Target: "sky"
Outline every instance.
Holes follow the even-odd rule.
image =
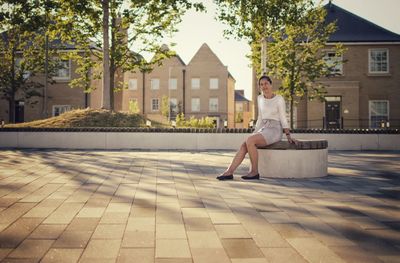
[[[250,62],[246,55],[250,53],[250,48],[245,40],[240,41],[233,38],[229,39],[224,38],[223,31],[228,26],[215,19],[217,7],[211,0],[204,0],[203,2],[207,9],[207,13],[201,12],[189,11],[183,16],[182,21],[177,27],[178,32],[174,34],[172,38],[166,39],[166,43],[173,42],[177,44],[173,48],[187,65],[203,43],[207,43],[209,46],[219,58],[236,80],[235,89],[241,89],[245,90],[245,97],[251,99],[251,92],[252,80]],[[400,0],[331,0],[334,4],[395,33],[400,34],[400,16],[398,15],[400,8]],[[329,2],[325,0],[324,3]]]

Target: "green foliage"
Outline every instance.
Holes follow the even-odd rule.
[[[267,62],[268,74],[282,81],[278,92],[285,97],[290,103],[291,121],[293,125],[293,105],[297,103],[303,98],[323,100],[323,97],[326,93],[324,86],[318,80],[322,77],[328,77],[332,75],[331,70],[342,61],[338,60],[332,63],[328,63],[324,58],[325,54],[323,50],[330,36],[336,29],[335,23],[325,24],[326,10],[321,6],[314,7],[307,4],[307,1],[299,1],[299,5],[297,9],[293,9],[292,17],[296,17],[296,23],[287,24],[284,30],[274,32],[271,36],[274,41],[268,42],[267,55]],[[335,52],[337,57],[341,57],[345,50],[342,45],[338,44],[329,50]]]
[[[130,100],[129,103],[129,113],[134,114],[138,114],[140,111],[139,106],[137,100]]]
[[[214,0],[218,5],[218,19],[230,26],[224,32],[226,36],[232,36],[239,39],[247,39],[250,44],[259,40],[263,37],[268,35],[273,31],[282,29],[285,22],[288,18],[287,13],[292,7],[293,3],[299,0],[284,0],[286,1],[278,0]]]
[[[237,112],[235,115],[235,123],[242,123],[243,121],[243,112]]]
[[[196,128],[213,128],[215,127],[213,121],[213,119],[209,117],[203,117],[199,119],[198,119],[193,116],[191,116],[189,120],[186,120],[184,114],[185,113],[179,113],[176,117],[176,125],[177,127]]]
[[[72,0],[68,1],[60,1],[55,22],[56,27],[55,34],[61,37],[63,42],[72,44],[77,48],[68,55],[78,64],[77,72],[80,77],[71,82],[70,85],[83,88],[90,92],[90,85],[88,85],[90,73],[95,73],[95,78],[100,79],[103,73],[110,75],[110,92],[111,108],[113,108],[113,93],[122,88],[115,84],[114,77],[116,72],[122,73],[128,71],[150,71],[154,65],[159,64],[167,57],[174,55],[172,51],[161,47],[161,39],[176,32],[176,24],[180,22],[183,14],[189,9],[204,10],[204,6],[200,3],[196,3],[186,0],[168,0],[164,1],[152,0],[147,1],[127,0],[106,0],[102,1],[92,0]],[[100,70],[102,64],[104,43],[109,43],[109,68]],[[109,12],[109,25],[107,30],[103,29],[103,16]],[[153,59],[148,62],[142,56],[147,53],[154,53]],[[104,32],[109,32],[109,39],[105,36]]]
[[[167,117],[169,117],[170,111],[169,99],[168,96],[164,96],[166,95],[162,96],[161,107],[161,112],[162,116]]]
[[[23,100],[27,103],[38,103],[33,98],[42,96],[41,91],[43,84],[34,77],[44,73],[45,59],[45,40],[47,35],[50,44],[53,40],[48,35],[47,27],[50,26],[51,13],[46,10],[54,6],[52,1],[46,1],[46,3],[39,5],[37,1],[32,0],[24,1],[0,0],[0,30],[1,34],[0,41],[0,98],[9,102],[9,119],[12,123],[15,117],[14,108],[15,100]],[[60,66],[58,60],[54,59],[48,59],[48,72],[47,76],[49,84],[53,82],[52,77]],[[53,42],[48,49],[49,58],[58,56],[56,52],[57,45]]]
[[[291,121],[293,125],[293,105],[305,96],[310,99],[322,99],[325,92],[324,87],[318,82],[318,78],[331,76],[331,71],[340,61],[329,64],[324,60],[324,54],[322,50],[330,36],[335,30],[335,23],[326,24],[324,20],[326,12],[320,3],[316,4],[314,0],[216,0],[220,7],[219,14],[219,19],[231,27],[225,31],[225,36],[233,36],[240,39],[247,39],[251,48],[251,53],[249,57],[258,76],[262,75],[261,68],[267,67],[267,74],[282,81],[280,92],[290,103]],[[267,50],[267,65],[261,65],[261,40],[268,41]],[[337,45],[329,51],[334,51],[337,57],[341,57],[345,50],[341,45]]]
[[[185,122],[185,120],[184,113],[179,113],[178,115],[177,113],[176,120],[176,126],[179,127],[183,127]]]
[[[242,39],[247,40],[252,52],[247,56],[251,61],[251,66],[256,70],[256,74],[259,76],[261,72],[260,60],[261,48],[261,40],[270,36],[273,32],[283,30],[287,23],[291,23],[295,21],[296,17],[291,17],[290,13],[296,3],[304,0],[225,0],[214,0],[218,5],[218,19],[229,26],[228,28],[224,30],[224,36],[228,38],[233,37],[237,39]],[[308,0],[306,1],[310,2],[313,0]]]

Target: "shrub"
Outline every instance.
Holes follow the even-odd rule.
[[[198,119],[193,116],[191,116],[189,120],[186,120],[184,115],[185,114],[181,113],[176,116],[176,123],[177,127],[181,127],[200,128],[214,128],[215,126],[212,118],[208,117],[203,117],[199,119]]]

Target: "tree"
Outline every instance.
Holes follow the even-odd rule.
[[[44,73],[45,37],[43,30],[46,23],[45,18],[36,1],[22,1],[2,0],[0,3],[0,30],[1,34],[0,45],[0,55],[1,59],[0,68],[0,98],[6,100],[9,105],[9,122],[15,122],[15,103],[16,99],[21,99],[27,102],[34,103],[33,98],[43,96],[42,91],[43,84],[35,77]],[[52,60],[49,64],[49,68],[48,81],[52,82],[51,78],[58,66],[58,61]],[[53,49],[50,52],[52,55],[55,51]]]
[[[164,95],[163,97],[162,95],[161,108],[161,112],[162,116],[167,117],[169,117],[170,113],[170,106],[169,97]]]
[[[283,29],[286,22],[291,19],[288,15],[293,4],[302,0],[288,0],[284,1],[278,0],[214,0],[218,5],[218,19],[229,26],[228,28],[224,30],[224,35],[229,38],[230,37],[247,40],[252,50],[249,56],[251,60],[253,68],[255,68],[259,76],[260,73],[260,57],[261,43],[262,39],[272,34],[272,32]]]
[[[290,118],[291,128],[293,128],[293,115],[294,105],[298,103],[302,98],[306,97],[311,100],[315,99],[324,100],[323,96],[326,94],[325,87],[318,80],[322,77],[329,77],[335,74],[334,69],[342,61],[339,59],[328,61],[325,58],[325,52],[323,52],[330,35],[337,29],[334,23],[325,24],[326,9],[322,6],[314,7],[303,1],[298,3],[299,8],[293,8],[291,16],[296,17],[296,23],[287,24],[283,30],[275,31],[271,36],[272,41],[268,42],[267,55],[267,64],[268,74],[282,81],[279,91],[290,103]],[[329,50],[334,52],[337,58],[341,57],[344,51],[342,45],[338,44]]]
[[[124,87],[122,83],[116,83],[115,76],[127,71],[149,71],[153,65],[160,63],[165,58],[174,54],[170,51],[161,48],[160,39],[166,35],[176,31],[175,26],[180,21],[182,16],[187,9],[194,8],[201,10],[205,9],[201,3],[192,3],[187,0],[167,0],[163,1],[153,0],[146,1],[128,0],[70,0],[61,2],[57,22],[57,32],[63,40],[74,44],[76,51],[68,53],[77,63],[80,77],[70,84],[74,86],[83,87],[89,92],[91,88],[87,85],[89,72],[96,78],[103,76],[103,98],[102,107],[113,110],[114,93]],[[150,53],[156,54],[149,63],[143,58],[143,54]],[[101,67],[104,69],[95,73],[93,69]]]
[[[324,55],[321,51],[335,29],[334,23],[326,24],[324,20],[326,14],[324,9],[320,4],[316,5],[313,0],[289,0],[285,1],[275,0],[215,0],[220,6],[219,19],[231,27],[224,32],[228,36],[233,36],[240,39],[247,39],[251,47],[250,59],[257,75],[261,77],[261,67],[267,67],[267,73],[278,79],[282,80],[282,84],[279,90],[282,95],[290,101],[290,110],[291,128],[293,128],[293,104],[306,95],[309,99],[320,98],[324,92],[323,86],[319,83],[315,83],[319,78],[330,75],[330,69],[336,66],[340,61],[329,63],[323,59]],[[261,66],[261,44],[263,40],[268,42],[266,54],[268,62]],[[340,44],[332,49],[338,57],[342,55],[344,50]]]
[[[139,106],[137,100],[130,100],[129,103],[129,113],[134,114],[138,114],[140,111]]]

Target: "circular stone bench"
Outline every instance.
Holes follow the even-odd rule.
[[[258,169],[261,177],[274,178],[305,178],[322,177],[327,175],[327,170],[328,144],[327,140],[297,140],[299,144],[291,144],[287,141],[281,141],[271,145],[263,147],[258,147]]]

